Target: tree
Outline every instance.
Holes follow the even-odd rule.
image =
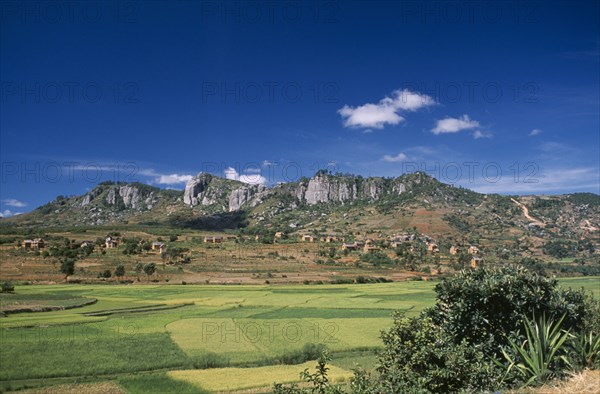
[[[144,266],[141,262],[137,262],[134,269],[137,275],[137,279],[139,283],[140,280],[139,276],[142,271],[143,271],[144,267]]]
[[[453,267],[456,269],[462,269],[468,266],[469,265],[472,258],[472,255],[466,251],[465,250],[461,250],[457,256],[457,266]]]
[[[80,249],[83,254],[87,257],[87,256],[91,255],[91,254],[94,250],[94,245],[92,244],[87,244],[87,245],[83,247]]]
[[[169,247],[166,252],[167,257],[168,257],[170,262],[175,263],[180,259],[183,259],[184,254],[188,252],[190,250],[187,248]]]
[[[61,261],[61,266],[60,270],[65,276],[65,281],[67,281],[68,277],[69,276],[74,274],[75,268],[75,259],[73,258],[66,258]]]
[[[149,252],[152,248],[152,244],[149,242],[144,242],[141,246],[142,250],[145,252]]]
[[[156,267],[155,263],[149,263],[145,265],[144,265],[143,269],[144,271],[148,276],[148,281],[150,281],[150,276],[152,276],[156,271]]]
[[[485,268],[462,271],[455,276],[440,283],[435,288],[437,299],[436,305],[423,312],[428,316],[447,333],[461,340],[465,338],[470,345],[480,346],[491,355],[501,356],[498,345],[507,345],[505,338],[507,333],[523,331],[523,317],[540,316],[544,315],[550,318],[559,318],[565,314],[564,329],[580,329],[585,315],[584,292],[561,289],[556,279],[543,277],[520,266],[507,266],[498,268]]]
[[[125,274],[125,268],[123,264],[119,264],[116,268],[114,274],[116,277],[120,278],[124,276]]]
[[[103,271],[100,276],[103,278],[107,279],[111,277],[112,275],[111,271],[108,269],[107,269]]]
[[[543,277],[517,266],[499,267],[460,271],[454,278],[446,279],[436,286],[437,300],[435,305],[422,312],[417,318],[407,318],[401,314],[396,315],[392,328],[383,334],[384,349],[381,353],[378,370],[380,377],[376,382],[379,386],[371,392],[481,392],[497,388],[503,384],[519,384],[519,377],[515,368],[507,370],[508,365],[502,363],[506,354],[513,358],[517,355],[510,346],[510,342],[521,343],[527,333],[523,322],[528,318],[544,316],[548,319],[562,319],[562,328],[577,333],[585,329],[585,320],[594,312],[586,307],[584,293],[560,288],[556,280]]]
[[[553,240],[546,243],[543,247],[545,253],[556,258],[560,258],[571,257],[575,256],[575,252],[577,248],[577,246],[574,242],[566,240]]]
[[[4,282],[1,286],[1,292],[4,293],[13,293],[14,291],[14,286],[9,282]]]

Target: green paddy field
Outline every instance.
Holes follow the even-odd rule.
[[[273,381],[286,382],[297,381],[300,371],[315,364],[305,357],[318,343],[326,346],[333,356],[331,376],[338,381],[347,381],[356,365],[370,369],[375,364],[380,332],[391,325],[393,310],[403,310],[412,316],[434,302],[434,282],[411,281],[384,284],[279,286],[93,285],[16,286],[16,294],[0,294],[3,310],[18,309],[26,305],[70,307],[96,299],[91,305],[56,311],[11,313],[0,319],[0,390],[5,391],[40,388],[58,385],[67,391],[71,388],[93,392],[95,386],[106,392],[234,392],[238,391],[267,392]],[[586,289],[600,295],[600,277],[560,279],[561,286]]]

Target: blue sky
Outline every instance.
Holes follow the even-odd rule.
[[[488,193],[551,194],[587,191],[599,193],[599,158],[600,5],[594,1],[534,2],[264,2],[126,2],[71,3],[3,2],[0,27],[0,112],[2,170],[0,211],[5,216],[33,209],[59,195],[83,194],[101,180],[139,181],[182,190],[187,179],[203,170],[246,182],[271,184],[313,174],[320,169],[374,176],[396,176],[419,168],[444,181]]]

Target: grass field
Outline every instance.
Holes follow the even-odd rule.
[[[0,390],[71,384],[113,382],[126,392],[168,392],[192,392],[245,389],[272,385],[273,380],[286,381],[298,380],[299,371],[314,364],[287,366],[282,364],[300,364],[312,359],[304,351],[313,344],[324,344],[332,353],[336,376],[346,379],[356,364],[370,369],[376,361],[372,350],[380,346],[379,333],[391,325],[393,310],[403,310],[412,316],[434,302],[433,282],[412,281],[397,283],[354,285],[240,286],[140,285],[79,285],[17,286],[15,295],[3,295],[1,301],[8,305],[43,300],[69,304],[66,300],[97,299],[95,304],[72,309],[46,312],[12,314],[0,320]],[[598,278],[561,279],[561,285],[576,288],[583,287],[600,295]],[[228,381],[228,388],[213,386],[215,381]]]
[[[172,371],[168,372],[169,376],[177,380],[189,383],[199,388],[206,389],[210,391],[234,391],[253,388],[269,386],[274,382],[286,383],[297,382],[299,371],[306,369],[313,371],[315,366],[315,362],[306,362],[299,365],[285,365],[269,366],[250,368],[222,368],[202,370],[192,370]],[[333,382],[342,382],[347,380],[352,376],[352,372],[332,365],[328,375]]]

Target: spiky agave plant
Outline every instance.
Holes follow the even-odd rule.
[[[526,380],[525,386],[532,384],[542,384],[559,374],[561,367],[571,365],[565,356],[563,347],[570,334],[561,328],[565,316],[564,315],[557,321],[547,320],[545,316],[536,321],[534,316],[533,320],[525,319],[526,340],[520,345],[509,339],[510,344],[516,355],[513,359],[503,348],[502,353],[509,363],[508,372],[515,367]]]
[[[586,368],[592,368],[598,366],[600,363],[600,334],[593,335],[595,334],[591,331],[588,333],[582,332],[576,335],[571,335],[572,359],[577,367]]]

